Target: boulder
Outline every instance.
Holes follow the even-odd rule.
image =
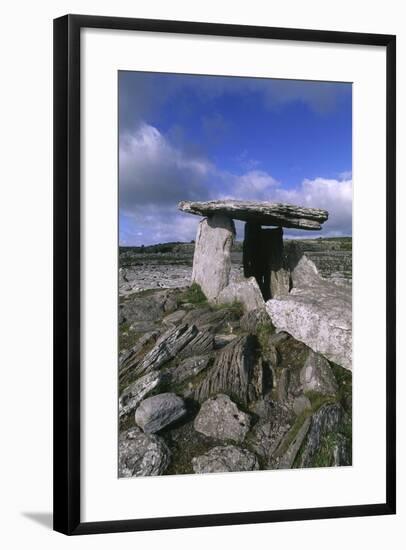
[[[194,428],[199,432],[209,437],[221,440],[238,442],[242,442],[250,428],[250,419],[249,415],[239,410],[237,406],[227,395],[220,394],[215,397],[207,400],[202,405],[199,412],[194,421]]]
[[[154,433],[173,423],[183,417],[187,412],[184,402],[182,398],[173,393],[163,393],[148,398],[141,402],[135,413],[135,422],[145,433]]]
[[[163,440],[157,436],[143,433],[139,428],[134,427],[120,434],[119,439],[119,449],[118,453],[119,465],[119,477],[146,476],[154,476],[163,474],[169,465],[171,453],[169,449]]]
[[[252,277],[240,281],[232,282],[219,293],[217,297],[217,303],[224,303],[224,304],[236,302],[240,302],[243,306],[245,311],[250,311],[260,309],[266,306],[257,282],[254,277]]]
[[[214,301],[223,288],[228,285],[231,266],[231,248],[234,241],[235,231],[234,222],[228,216],[221,214],[216,214],[202,220],[198,226],[193,262],[192,281],[200,285],[201,289],[209,301]]]
[[[316,352],[323,354],[328,359],[350,370],[352,369],[352,292],[350,286],[339,286],[318,276],[316,268],[311,261],[304,257],[300,261],[299,269],[294,277],[295,284],[301,285],[293,288],[288,295],[269,300],[266,304],[266,309],[275,327],[279,330],[287,332],[300,341],[304,343]]]
[[[153,371],[138,379],[127,387],[121,394],[119,400],[119,416],[121,417],[132,412],[149,393],[158,386],[161,380],[161,376],[157,371]]]
[[[193,214],[204,216],[211,216],[215,214],[221,214],[233,219],[255,223],[260,225],[315,230],[319,230],[321,226],[328,218],[328,212],[324,210],[315,208],[309,208],[287,204],[261,201],[262,202],[235,200],[217,200],[204,202],[192,201],[183,201],[178,204],[178,208],[183,211]]]
[[[215,447],[204,454],[192,459],[192,466],[195,473],[237,472],[246,471],[259,470],[259,464],[255,454],[245,449],[242,449],[232,445]]]

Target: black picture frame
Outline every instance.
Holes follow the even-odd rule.
[[[54,530],[71,535],[226,525],[394,514],[396,510],[396,390],[395,362],[396,358],[396,256],[395,231],[396,115],[396,36],[386,35],[207,23],[76,15],[67,15],[54,20],[54,434]],[[80,281],[80,169],[81,165],[80,150],[80,31],[84,28],[94,28],[218,36],[239,37],[374,46],[386,47],[386,247],[387,253],[386,278],[386,499],[383,503],[330,507],[138,519],[81,523],[80,488],[81,473],[80,468],[80,350],[81,346],[80,323],[81,286]]]

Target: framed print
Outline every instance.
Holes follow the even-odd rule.
[[[54,20],[54,528],[66,535],[390,514],[395,513],[395,36],[216,24],[70,15]]]

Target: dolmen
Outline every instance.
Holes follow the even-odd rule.
[[[285,254],[283,242],[283,227],[316,232],[329,217],[326,210],[279,203],[233,200],[216,200],[205,202],[182,201],[177,205],[181,211],[203,217],[198,225],[193,263],[192,282],[199,284],[209,301],[215,303],[241,302],[247,311],[264,309],[278,330],[287,332],[327,358],[348,369],[352,369],[352,316],[350,287],[339,287],[333,282],[322,278],[318,273],[315,265],[306,257]],[[244,280],[230,282],[231,260],[231,250],[236,235],[234,220],[245,221],[243,249]]]
[[[231,250],[235,237],[235,229],[234,220],[245,221],[243,251],[243,260],[244,276],[253,290],[248,294],[262,296],[262,301],[289,293],[289,272],[285,264],[283,250],[283,228],[292,228],[312,231],[321,229],[321,224],[328,220],[328,212],[324,210],[279,203],[232,200],[217,200],[205,202],[181,201],[178,206],[181,211],[205,217],[198,224],[193,264],[192,281],[199,284],[209,301],[215,302],[232,301],[241,288],[230,288],[224,292],[230,283],[231,257]],[[259,293],[255,291],[255,286],[259,287]]]

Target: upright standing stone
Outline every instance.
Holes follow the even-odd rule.
[[[260,225],[248,221],[245,226],[245,231],[243,247],[243,264],[245,277],[255,277],[265,301],[280,295],[286,295],[289,291],[289,272],[285,269],[283,251],[283,233],[282,228],[268,229],[262,229]]]
[[[264,239],[263,238],[270,253],[269,260],[269,265],[270,277],[269,284],[270,298],[285,295],[289,293],[289,272],[285,265],[283,243],[283,231],[281,227],[273,229],[267,229],[263,230]]]
[[[233,220],[224,214],[216,214],[202,220],[198,226],[193,263],[192,282],[198,283],[209,301],[215,301],[219,293],[228,285],[231,266],[231,248],[234,241],[235,233],[235,228]]]

